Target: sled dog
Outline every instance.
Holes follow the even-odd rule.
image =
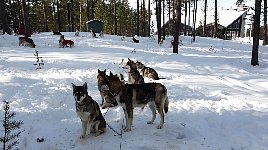
[[[144,79],[143,77],[136,68],[137,68],[136,66],[132,65],[130,61],[128,61],[125,66],[125,67],[128,71],[127,70],[128,78],[128,83],[131,84],[139,84],[144,83]],[[132,67],[133,66],[135,67]]]
[[[137,69],[143,77],[147,77],[154,80],[164,79],[166,78],[160,78],[158,75],[158,74],[153,68],[147,67],[143,64],[141,62],[137,61],[136,63]]]
[[[98,73],[97,77],[98,81],[98,89],[100,93],[102,101],[101,107],[103,108],[101,109],[104,109],[108,107],[113,107],[118,105],[118,104],[115,99],[113,95],[109,92],[107,92],[103,91],[102,87],[101,86],[107,83],[108,83],[108,79],[106,73],[106,68],[104,71],[100,71],[98,68]]]
[[[82,123],[82,133],[80,137],[81,138],[85,138],[88,130],[88,134],[93,133],[95,133],[95,136],[97,136],[106,131],[106,122],[101,112],[97,102],[93,100],[91,96],[88,95],[87,88],[87,83],[85,82],[83,86],[77,86],[72,83],[73,91],[73,95],[75,99],[76,103],[76,112],[80,118]]]
[[[52,34],[55,35],[63,35],[58,31],[54,31],[53,29]]]
[[[74,47],[74,42],[72,40],[68,40],[62,39],[64,40],[60,40],[59,43],[59,44],[61,48],[68,47],[68,44],[70,48]]]
[[[163,128],[164,120],[164,112],[167,113],[168,111],[168,105],[169,103],[167,95],[167,90],[165,86],[160,83],[154,83],[132,84],[126,84],[122,83],[118,77],[119,76],[113,75],[110,71],[110,76],[106,76],[108,77],[108,83],[107,85],[103,85],[103,87],[106,87],[105,91],[111,92],[115,97],[116,101],[120,104],[124,111],[126,121],[126,125],[125,126],[124,131],[131,131],[131,127],[133,120],[133,111],[134,107],[143,107],[149,104],[149,106],[152,112],[152,119],[146,123],[149,124],[153,124],[155,120],[156,116],[156,110],[158,111],[160,118],[160,123],[157,127],[158,129],[162,129]]]
[[[132,40],[133,40],[134,43],[139,43],[139,40],[137,39],[133,36]]]
[[[31,48],[35,48],[35,46],[36,46],[34,42],[31,38],[27,37],[19,37],[19,46],[23,45],[24,46],[26,47],[27,46]]]

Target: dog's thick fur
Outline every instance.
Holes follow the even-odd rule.
[[[134,43],[139,43],[139,40],[135,38],[134,39],[134,35],[132,39]]]
[[[35,48],[35,46],[36,46],[34,42],[31,38],[27,37],[19,37],[19,46],[23,45],[23,46],[27,47],[26,46],[31,48]]]
[[[91,29],[90,30],[90,31],[92,35],[92,37],[96,38],[97,37],[95,32]]]
[[[151,67],[147,67],[142,63],[138,61],[136,62],[137,70],[139,70],[140,74],[144,77],[146,77],[150,79],[157,80],[161,79],[165,79],[166,78],[161,78],[159,77],[157,72],[152,68]]]
[[[80,34],[79,30],[76,30],[75,35],[75,36],[79,36],[79,32]]]
[[[128,61],[125,66],[125,67],[128,71],[127,70],[128,78],[128,83],[131,84],[140,84],[144,83],[144,79],[143,77],[136,68],[138,67],[133,66],[131,62],[129,61]]]
[[[60,40],[59,43],[61,48],[68,47],[68,44],[70,48],[74,47],[74,42],[72,40],[68,40],[62,39],[64,40]]]
[[[104,85],[108,83],[108,79],[106,73],[106,69],[103,71],[102,71],[98,69],[98,73],[97,77],[98,81],[98,89],[100,93],[102,101],[101,107],[103,108],[101,109],[104,109],[108,107],[113,107],[118,105],[118,104],[114,97],[110,92],[106,92],[102,89],[102,85]]]
[[[97,136],[102,133],[106,131],[106,122],[101,112],[97,102],[92,99],[93,98],[89,96],[87,90],[87,83],[86,83],[82,86],[77,86],[72,83],[73,91],[73,95],[75,99],[76,103],[76,112],[80,118],[82,123],[82,133],[80,137],[81,138],[85,138],[88,130],[88,134],[93,133],[95,133],[95,136]]]
[[[58,31],[52,31],[53,35],[63,35]]]
[[[160,46],[162,46],[164,42],[164,37],[162,35],[159,43]]]
[[[118,77],[114,75],[110,72],[110,76],[108,76],[108,81],[109,79],[108,85],[105,85],[106,89],[107,90],[115,95],[116,100],[122,107],[124,111],[126,121],[126,125],[124,131],[131,131],[131,128],[133,120],[133,111],[134,107],[143,107],[148,104],[152,112],[152,118],[151,120],[146,123],[148,124],[153,124],[155,120],[156,116],[156,110],[158,111],[160,118],[160,123],[157,127],[158,129],[162,129],[163,128],[164,120],[164,110],[166,114],[168,111],[168,105],[169,103],[167,95],[167,90],[165,86],[159,83],[155,83],[133,84],[126,84],[122,83]]]

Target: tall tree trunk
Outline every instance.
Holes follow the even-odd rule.
[[[161,0],[156,0],[156,6],[157,4],[156,9],[156,15],[157,13],[156,17],[157,21],[157,26],[158,40],[158,45],[161,39]]]
[[[190,21],[191,16],[190,18],[191,12],[191,0],[187,1],[189,2],[188,7],[188,14],[189,12],[188,17],[188,26],[191,26]],[[189,31],[188,34],[189,36]]]
[[[117,35],[117,5],[116,0],[114,0],[114,34]]]
[[[16,32],[17,28],[18,27],[16,27],[18,23],[17,22],[15,15],[14,16],[15,9],[19,9],[17,8],[15,8],[14,4],[15,2],[12,3],[11,0],[9,0],[9,4],[11,8],[10,12],[11,10],[11,14],[12,22],[14,32]]]
[[[176,19],[177,17],[175,28],[174,40],[173,49],[173,53],[178,53],[178,47],[179,35],[181,28],[180,30],[181,26],[181,0],[179,0],[178,4],[177,5],[177,15]]]
[[[187,0],[184,0],[184,8],[185,6],[184,10],[185,8],[184,17],[184,36],[188,35],[187,34],[187,22],[186,24],[187,20],[186,22],[187,18],[187,10],[188,12],[187,7],[187,2],[188,4]]]
[[[251,65],[255,66],[258,65],[259,65],[258,58],[259,39],[260,29],[260,20],[261,8],[261,4],[262,0],[255,0],[255,13],[254,17],[253,32],[253,41],[252,54]]]
[[[264,0],[264,32],[263,45],[267,45],[268,44],[267,29],[267,0]]]
[[[217,36],[218,25],[217,12],[217,0],[215,0],[215,8],[214,21],[214,32],[213,37],[216,38]]]
[[[168,30],[168,34],[171,35],[171,0],[168,0],[168,19],[169,17],[168,22],[168,27],[169,25]]]
[[[61,21],[60,17],[61,15],[60,10],[59,6],[60,8],[59,1],[60,0],[57,0],[57,5],[56,3],[57,7],[57,20],[58,24],[57,22],[58,26],[58,31],[61,32]]]
[[[145,14],[146,14],[145,1],[146,0],[143,0],[142,8],[143,16],[142,29],[142,35],[145,36],[146,36],[145,33],[146,26],[145,28],[146,21]]]
[[[164,40],[165,38],[165,34],[166,36],[165,29],[165,0],[162,0],[162,3],[163,7],[162,5],[163,9],[162,16],[163,14],[162,18],[163,16],[163,20],[162,33]]]
[[[5,4],[4,0],[0,0],[0,16],[2,21],[3,27],[3,34],[8,33],[6,34],[11,34],[11,32],[8,24],[7,13]]]
[[[150,0],[148,0],[148,36],[150,36],[151,32],[151,23],[150,25],[151,19],[151,15],[150,2],[151,4]]]
[[[45,31],[48,32],[48,22],[47,13],[46,4],[44,0],[42,0],[44,12],[44,19]]]
[[[139,9],[139,0],[137,0],[137,24],[136,35],[139,36],[139,16],[140,18]]]
[[[194,6],[193,19],[193,42],[195,42],[196,34],[196,23],[197,9],[197,0],[194,0]]]
[[[205,0],[204,13],[204,18],[203,31],[203,36],[206,36],[206,25],[207,11],[207,0]]]
[[[25,37],[29,37],[30,36],[29,31],[29,22],[28,18],[29,18],[28,8],[27,8],[25,0],[22,0],[22,6],[23,16],[23,20],[25,31]]]

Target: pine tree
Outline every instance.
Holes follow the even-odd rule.
[[[5,101],[4,100],[5,105],[3,106],[4,112],[4,116],[2,122],[2,124],[4,128],[4,136],[1,137],[0,140],[3,144],[3,150],[9,150],[14,149],[14,145],[15,146],[19,143],[19,139],[17,139],[24,130],[20,131],[19,131],[16,133],[11,133],[13,130],[20,129],[23,123],[24,122],[20,120],[18,121],[12,121],[11,119],[16,116],[14,112],[10,112],[9,109],[10,109],[9,102]]]

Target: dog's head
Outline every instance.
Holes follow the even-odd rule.
[[[138,61],[136,63],[137,69],[142,69],[146,66],[145,65]]]
[[[132,60],[128,58],[128,62],[126,64],[123,68],[126,69],[132,68],[133,69],[137,69],[136,63]]]
[[[98,85],[99,91],[102,91],[107,90],[108,80],[108,78],[106,74],[106,69],[103,71],[102,71],[98,69],[98,73],[97,77],[98,81]]]
[[[75,99],[76,102],[79,103],[83,103],[83,101],[87,96],[88,95],[87,88],[87,84],[85,81],[84,85],[80,86],[77,86],[72,83],[73,91],[73,95]]]
[[[109,91],[115,95],[119,93],[118,92],[121,90],[121,86],[125,84],[119,77],[116,73],[115,75],[111,72],[110,71],[110,76],[106,76],[108,77],[108,84],[107,86]]]

